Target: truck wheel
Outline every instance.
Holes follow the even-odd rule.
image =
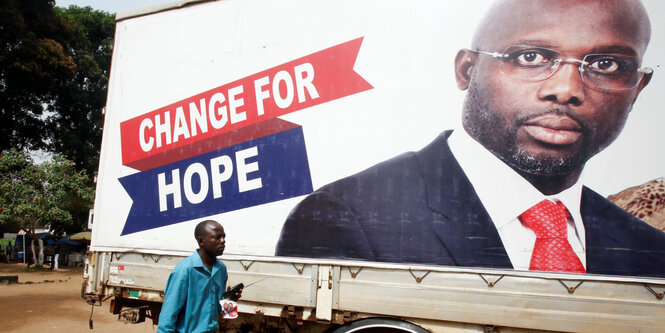
[[[428,331],[417,325],[401,320],[390,318],[366,318],[349,323],[335,329],[330,333],[403,333],[407,332],[412,333],[429,333]]]

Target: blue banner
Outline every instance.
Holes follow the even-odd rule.
[[[312,193],[312,185],[302,127],[289,130],[249,141],[146,171],[123,177],[118,179],[133,202],[121,235],[128,234],[267,203]]]

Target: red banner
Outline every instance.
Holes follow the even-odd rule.
[[[143,171],[162,165],[222,148],[232,144],[261,137],[292,128],[296,125],[274,118],[299,110],[371,89],[371,85],[360,76],[353,69],[363,38],[361,37],[286,63],[210,90],[131,119],[121,123],[122,159],[124,165]]]

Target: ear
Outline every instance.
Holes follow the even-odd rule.
[[[648,84],[651,80],[653,76],[653,69],[652,71],[643,75],[642,79],[638,85],[635,95],[631,104],[632,105],[634,104],[637,98],[641,92]]]
[[[461,49],[457,54],[455,61],[455,76],[458,88],[461,90],[465,90],[468,89],[472,74],[477,58],[477,54],[467,49]]]

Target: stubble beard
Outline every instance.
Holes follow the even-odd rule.
[[[496,112],[484,96],[491,96],[487,94],[482,94],[475,84],[471,84],[465,100],[465,109],[462,120],[463,126],[469,135],[509,166],[520,174],[526,174],[538,177],[555,177],[566,176],[581,171],[590,153],[587,144],[583,145],[574,155],[563,157],[558,157],[545,154],[536,154],[520,149],[517,145],[517,130],[530,118],[551,113],[563,113],[558,109],[553,109],[520,118],[514,124],[510,124],[500,113]]]

